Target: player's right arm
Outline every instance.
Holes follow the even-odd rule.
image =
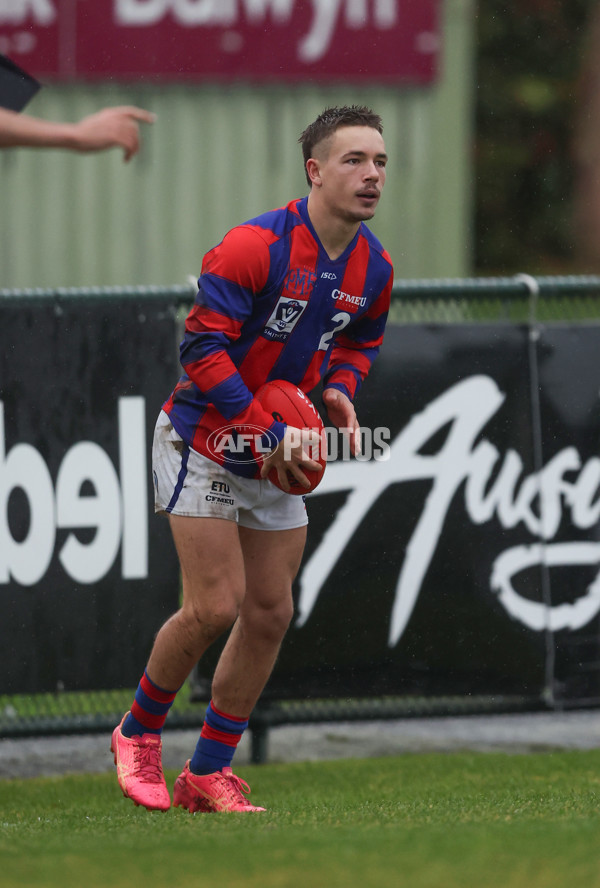
[[[264,288],[269,274],[270,258],[267,242],[249,226],[239,226],[228,233],[222,242],[205,256],[196,301],[186,320],[185,333],[180,352],[181,363],[188,377],[228,422],[238,426],[253,424],[267,428],[281,442],[285,431],[285,424],[274,420],[254,398],[238,371],[228,352],[229,346],[239,338],[243,324],[251,315],[256,294]]]

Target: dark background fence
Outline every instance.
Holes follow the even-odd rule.
[[[331,463],[310,504],[309,542],[296,590],[297,614],[272,680],[252,720],[255,760],[264,759],[267,728],[282,722],[589,706],[600,704],[600,595],[595,577],[600,558],[597,511],[599,495],[600,277],[519,277],[397,282],[386,344],[358,401],[359,418],[366,429],[389,429],[387,457],[358,463]],[[150,516],[149,441],[155,417],[177,374],[177,343],[192,290],[178,287],[0,292],[0,598],[3,616],[0,633],[0,736],[110,730],[128,707],[154,633],[178,601],[177,567],[166,523]],[[178,698],[168,721],[172,728],[201,724],[215,649]]]

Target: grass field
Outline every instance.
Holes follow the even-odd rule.
[[[122,797],[113,774],[0,782],[0,884],[5,888],[95,886],[216,886],[226,888],[472,888],[600,888],[600,751],[515,755],[493,754],[413,754],[391,758],[241,767],[239,773],[253,785],[252,800],[269,808],[265,815],[191,815],[179,810],[149,814]],[[177,774],[168,772],[170,783]]]

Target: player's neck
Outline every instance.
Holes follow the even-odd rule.
[[[360,226],[360,221],[346,220],[332,213],[315,200],[311,200],[312,194],[308,198],[307,208],[311,222],[324,249],[332,261],[338,258],[342,254],[353,239]]]

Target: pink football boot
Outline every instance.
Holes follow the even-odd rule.
[[[189,771],[189,760],[184,769],[177,779],[174,786],[173,801],[174,806],[185,808],[191,812],[264,812],[264,808],[251,805],[243,794],[250,794],[250,788],[246,782],[233,774],[231,767],[225,767],[220,771],[205,775],[196,775]]]
[[[117,769],[118,782],[125,797],[132,799],[136,805],[140,805],[150,810],[166,811],[170,808],[171,802],[163,774],[161,758],[162,742],[159,735],[148,733],[128,738],[122,734],[121,728],[127,712],[119,726],[115,728],[112,737],[111,749]]]

